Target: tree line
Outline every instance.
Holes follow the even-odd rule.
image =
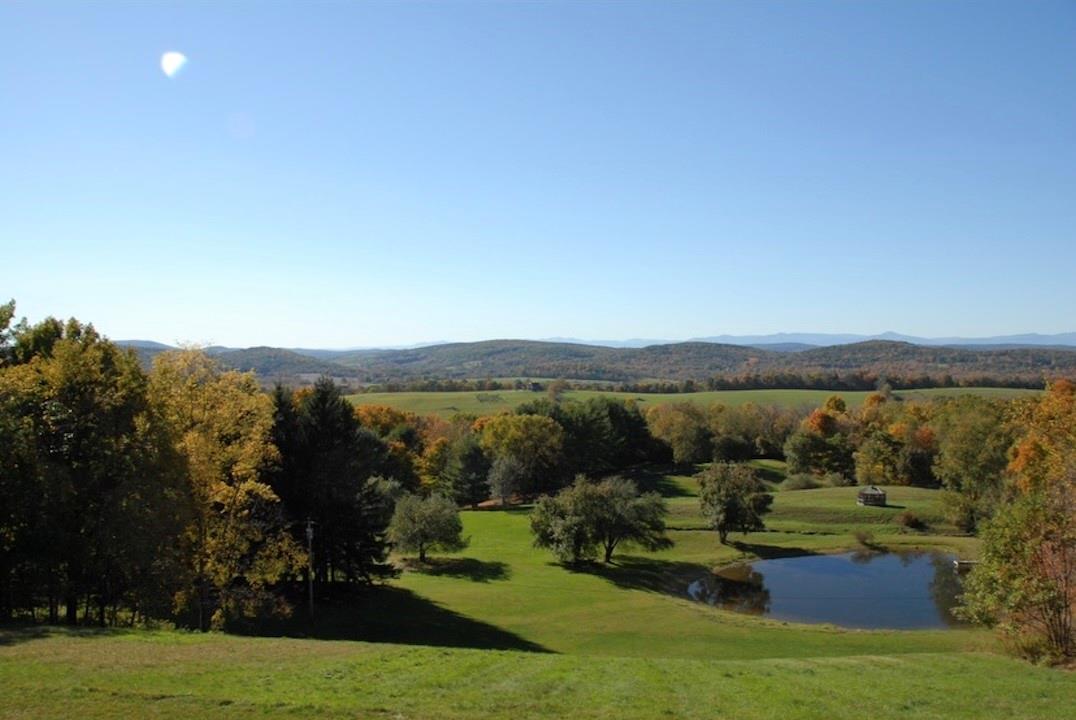
[[[884,373],[862,370],[846,372],[777,372],[715,375],[703,380],[665,380],[588,382],[584,380],[564,381],[568,390],[601,390],[641,394],[684,394],[709,391],[748,390],[788,390],[873,391],[886,386],[894,390],[984,387],[1042,390],[1048,381],[1042,376],[993,375],[985,373],[960,375],[920,373],[916,374]],[[424,378],[407,381],[393,381],[367,384],[356,391],[362,393],[407,392],[489,392],[512,390],[546,391],[553,381],[519,378],[511,380],[480,379]]]
[[[27,615],[52,622],[115,624],[165,618],[187,627],[206,629],[291,613],[303,581],[312,580],[320,593],[373,583],[396,573],[387,556],[394,541],[401,548],[454,545],[450,532],[438,530],[429,541],[408,531],[408,517],[421,519],[416,525],[445,527],[443,507],[480,504],[493,493],[510,500],[558,490],[580,471],[599,475],[661,456],[642,415],[633,404],[603,399],[563,407],[551,401],[497,417],[424,418],[385,407],[351,405],[327,377],[300,391],[280,386],[264,392],[252,374],[225,369],[202,351],[162,352],[145,371],[133,351],[119,348],[87,324],[50,318],[36,324],[14,323],[14,304],[0,306],[0,601],[0,618]]]

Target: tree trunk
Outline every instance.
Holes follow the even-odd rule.
[[[2,597],[0,601],[0,620],[11,620],[15,602],[14,583],[12,574],[6,566],[0,573],[0,577],[4,578]]]
[[[65,622],[69,625],[77,625],[77,620],[78,602],[77,598],[69,595],[69,596],[65,598]]]

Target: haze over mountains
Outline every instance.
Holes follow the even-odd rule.
[[[359,383],[405,382],[422,379],[551,378],[609,382],[666,381],[703,381],[714,377],[739,378],[750,376],[846,376],[854,374],[906,378],[954,379],[960,383],[983,378],[1005,383],[1036,383],[1047,377],[1076,375],[1076,333],[1061,335],[1025,335],[967,339],[918,339],[912,343],[890,332],[881,339],[860,340],[858,335],[786,334],[750,336],[723,336],[695,341],[637,346],[562,341],[504,340],[438,344],[412,348],[335,350],[258,347],[239,349],[212,346],[206,350],[230,368],[255,371],[264,381],[276,379],[307,381],[323,374]],[[120,341],[137,350],[145,363],[170,346],[151,341]],[[818,345],[807,341],[827,340],[830,344]]]

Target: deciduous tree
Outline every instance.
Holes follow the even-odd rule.
[[[983,556],[968,581],[965,595],[966,613],[972,617],[997,623],[1024,654],[1062,660],[1076,656],[1076,486],[1076,389],[1066,381],[1055,382],[1039,401],[1027,407],[1021,418],[1024,430],[1008,470],[1014,474],[1013,499],[1000,507],[983,534]]]
[[[271,398],[260,390],[253,375],[223,370],[203,352],[191,350],[160,354],[155,360],[149,391],[171,429],[177,453],[183,458],[194,509],[193,519],[186,532],[186,560],[191,586],[177,597],[178,608],[192,610],[197,628],[219,627],[234,619],[286,613],[290,610],[275,586],[305,563],[305,554],[287,532],[279,499],[266,480],[279,455],[271,440],[273,410]]]
[[[452,500],[442,495],[435,494],[425,498],[415,494],[406,494],[398,500],[389,527],[388,535],[395,547],[406,552],[417,552],[419,561],[426,562],[429,550],[439,550],[453,552],[464,549],[468,543],[462,536],[462,523],[458,507]]]
[[[726,544],[729,532],[748,532],[764,530],[763,516],[769,512],[773,499],[751,468],[745,464],[716,463],[699,475],[701,511],[718,533],[721,544]]]
[[[58,601],[63,601],[67,622],[76,623],[80,598],[92,604],[96,621],[104,625],[119,606],[142,610],[150,601],[144,580],[164,568],[173,548],[186,501],[160,420],[147,399],[146,378],[132,352],[122,350],[97,334],[93,327],[70,319],[66,324],[50,318],[32,327],[22,323],[15,329],[9,366],[0,373],[0,491],[0,573],[16,557],[21,557],[23,573],[46,595],[50,619],[56,619]]]
[[[1004,404],[972,396],[966,396],[946,402],[932,424],[936,429],[938,450],[933,465],[933,472],[946,490],[946,502],[952,517],[958,526],[969,532],[974,532],[980,523],[992,516],[1003,495],[1010,450],[1014,442],[1014,430]]]
[[[600,552],[605,563],[610,562],[616,549],[626,545],[637,545],[651,551],[672,546],[665,534],[664,516],[668,513],[664,501],[656,492],[640,495],[634,482],[616,476],[595,483],[580,475],[573,486],[560,491],[556,496],[544,496],[537,505],[530,520],[536,546],[550,549],[564,562],[577,562],[594,557]]]
[[[658,405],[649,409],[646,414],[649,427],[653,436],[667,445],[670,449],[674,462],[683,463],[703,462],[712,459],[711,436],[704,411],[694,403],[683,402]]]
[[[480,443],[486,453],[496,461],[511,456],[522,468],[523,491],[538,491],[558,485],[562,455],[564,433],[562,427],[552,418],[539,415],[499,415],[487,419],[480,429]]]

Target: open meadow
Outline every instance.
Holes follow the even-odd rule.
[[[62,631],[32,627],[0,633],[0,684],[4,689],[1,718],[60,717],[454,717],[715,718],[1062,718],[1076,715],[1076,674],[1034,666],[1002,655],[995,637],[985,629],[861,630],[783,622],[718,609],[687,599],[687,583],[737,559],[834,552],[857,547],[856,533],[869,533],[872,544],[888,547],[942,548],[969,559],[978,552],[977,540],[959,534],[945,522],[936,490],[888,487],[890,508],[857,507],[854,488],[781,490],[782,462],[755,461],[777,492],[767,531],[735,536],[723,547],[699,515],[694,467],[644,468],[632,474],[641,486],[659,491],[669,501],[672,548],[654,553],[624,550],[610,564],[568,569],[531,544],[527,508],[463,512],[469,547],[459,553],[436,554],[426,566],[398,559],[408,570],[386,586],[354,597],[323,598],[313,624],[304,617],[250,631],[260,637],[163,631]],[[927,525],[922,531],[906,531],[894,520],[901,509],[913,510]]]
[[[814,408],[822,404],[832,395],[840,395],[850,407],[858,407],[871,392],[864,391],[796,390],[781,389],[777,390],[734,390],[687,393],[637,393],[597,390],[573,390],[565,393],[565,399],[584,400],[593,397],[608,397],[618,399],[631,399],[643,407],[672,402],[689,402],[702,405],[723,404],[729,406],[737,406],[749,403],[797,408],[802,407]],[[384,405],[421,415],[435,415],[448,418],[458,413],[485,415],[508,411],[537,398],[546,397],[543,393],[526,390],[498,390],[500,391],[358,393],[347,397],[354,405]],[[937,388],[899,391],[896,395],[909,399],[930,399],[965,394],[994,398],[1009,398],[1027,395],[1038,395],[1040,391],[1019,389],[970,387],[966,388]]]

